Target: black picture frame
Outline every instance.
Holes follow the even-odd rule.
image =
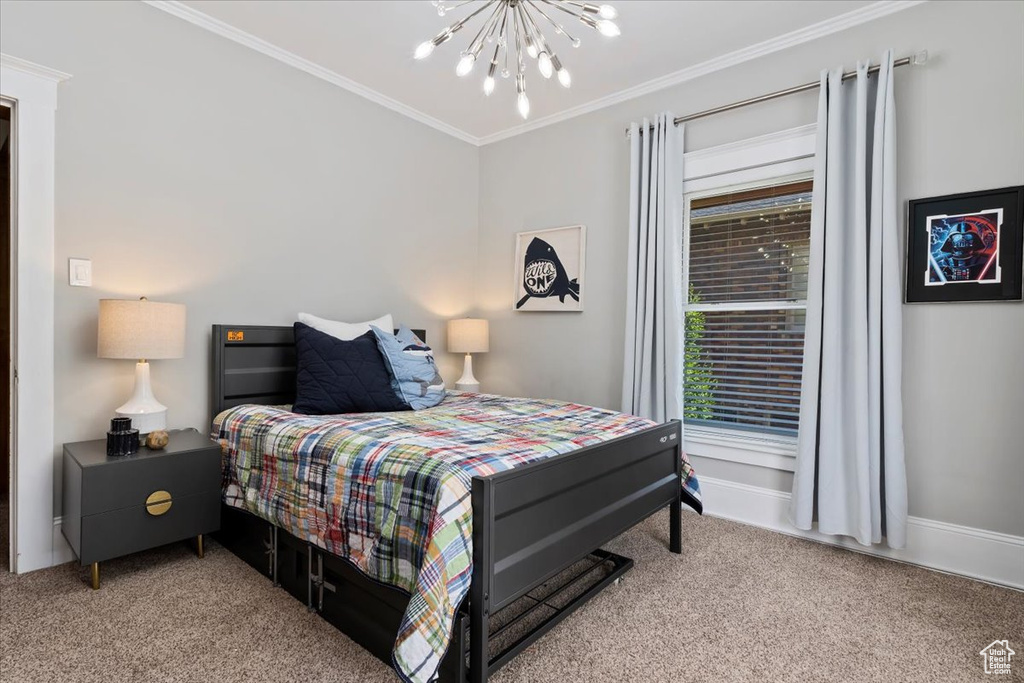
[[[909,201],[908,209],[905,302],[910,303],[1022,301],[1022,265],[1024,250],[1024,185],[998,189],[955,194]]]

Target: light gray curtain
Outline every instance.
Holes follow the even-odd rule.
[[[856,79],[842,84],[842,69],[822,73],[818,115],[803,383],[801,399],[798,450],[790,514],[796,527],[809,530],[815,520],[821,533],[851,536],[864,546],[885,540],[894,549],[905,546],[907,506],[902,417],[901,376],[902,371],[900,249],[896,186],[896,152],[892,51],[886,52],[877,75],[869,77],[867,63],[858,65]]]
[[[630,197],[626,331],[622,411],[660,421],[682,417],[682,228],[683,128],[675,125],[673,114],[665,113],[630,126]]]

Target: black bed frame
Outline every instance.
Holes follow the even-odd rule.
[[[472,481],[473,567],[469,597],[457,612],[451,645],[439,669],[441,681],[481,683],[568,615],[632,568],[631,559],[602,550],[601,546],[666,506],[670,507],[670,551],[681,553],[681,428],[676,420],[635,433]],[[375,582],[356,570],[351,564],[250,514],[224,506],[219,541],[390,666],[394,639],[410,597],[404,591]],[[294,400],[296,366],[293,327],[213,325],[213,414],[241,404],[287,404]],[[521,634],[526,617],[539,609],[549,615]],[[512,641],[497,653],[492,652],[499,643]]]

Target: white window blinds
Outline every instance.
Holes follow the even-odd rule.
[[[765,187],[690,199],[684,255],[686,297],[685,314],[684,419],[687,424],[781,435],[796,435],[798,420],[806,302],[811,198],[811,181],[775,184]]]

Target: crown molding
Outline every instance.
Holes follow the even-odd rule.
[[[364,85],[239,29],[227,23],[196,10],[176,0],[143,0],[144,3],[253,50],[342,88],[382,106],[470,144],[479,145],[479,139],[474,136]]]
[[[359,83],[175,0],[142,0],[146,4],[319,78],[470,144],[483,146],[564,121],[692,80],[752,60],[824,37],[922,4],[928,0],[881,0],[861,8],[711,59],[575,107],[485,136],[478,137]]]
[[[0,53],[0,67],[15,70],[57,83],[65,81],[73,77],[69,74],[34,63],[8,54]]]
[[[922,4],[928,0],[905,0],[891,1],[883,0],[866,6],[776,37],[705,61],[680,70],[575,107],[479,138],[477,143],[482,146],[496,142],[589,113],[698,78],[752,60],[824,37],[898,12]]]

